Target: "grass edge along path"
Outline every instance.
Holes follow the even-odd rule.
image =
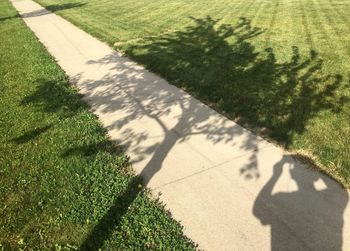
[[[134,176],[128,166],[128,161],[121,148],[108,140],[106,133],[77,92],[68,82],[68,78],[20,18],[15,10],[7,0],[0,0],[0,132],[2,136],[0,140],[0,250],[19,249],[61,250],[112,249],[172,249],[193,250],[196,246],[183,235],[182,228],[177,222],[173,220],[160,202],[150,199],[148,191],[141,187],[140,179]]]

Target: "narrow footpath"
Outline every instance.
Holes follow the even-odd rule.
[[[319,172],[312,170],[278,147],[266,141],[214,111],[199,101],[128,59],[67,21],[30,0],[11,0],[29,27],[55,58],[90,105],[93,112],[97,115],[112,139],[124,146],[131,160],[134,170],[143,177],[145,183],[166,205],[175,219],[183,225],[185,234],[197,243],[202,250],[350,250],[350,219],[349,192],[345,191],[335,182]]]

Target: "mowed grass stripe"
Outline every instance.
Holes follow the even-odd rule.
[[[305,43],[310,47],[310,49],[314,50],[316,49],[314,43],[311,33],[311,29],[306,11],[304,5],[303,0],[298,0],[299,6],[299,8],[298,8],[301,13],[301,22],[302,30],[301,34],[304,34],[305,39]]]
[[[332,31],[333,27],[329,25],[328,21],[325,16],[325,13],[322,12],[322,10],[319,5],[315,0],[309,1],[311,5],[312,3],[312,9],[315,11],[309,11],[309,12],[314,14],[315,28],[318,32],[320,34],[323,36],[322,40],[322,46],[327,47],[328,50],[331,50],[332,47],[341,48],[342,48],[342,44],[340,41],[336,43],[333,42],[333,38],[338,36],[337,35],[337,34],[332,33]]]
[[[240,17],[244,16],[243,14],[250,10],[248,9],[258,0],[253,0],[241,1],[238,0],[230,2],[225,2],[224,4],[229,6],[232,2],[232,6],[233,4],[234,8],[227,8],[230,10],[222,14],[222,23],[232,23],[232,22],[237,20]],[[186,25],[190,25],[190,23]]]
[[[336,5],[337,5],[334,0],[329,0],[328,2],[331,6],[334,11],[336,12],[338,17],[342,19],[342,20],[345,25],[349,23],[350,22],[350,18],[349,17],[346,13],[347,13],[347,9],[350,8],[350,2],[346,1],[342,2],[348,4],[348,6],[342,6],[342,8],[337,7]]]
[[[272,13],[273,14],[269,15],[270,13],[271,12],[267,11],[264,13],[269,16],[271,16],[271,20],[269,22],[268,32],[266,32],[267,36],[267,40],[270,40],[271,34],[271,33],[274,29],[275,25],[277,21],[278,10],[280,5],[280,0],[270,1],[270,6],[268,6],[268,8],[272,8]]]
[[[319,19],[323,21],[321,21],[325,31],[329,34],[327,40],[331,40],[329,39],[332,38],[337,41],[340,41],[337,43],[333,45],[340,46],[342,50],[347,51],[349,50],[349,48],[346,44],[346,36],[343,35],[337,27],[338,27],[339,21],[334,21],[334,20],[333,16],[328,12],[330,12],[330,8],[328,9],[324,7],[324,3],[319,2],[321,1],[313,0],[314,5],[317,10],[319,10],[315,12],[319,13]]]
[[[339,39],[343,39],[344,44],[344,48],[348,53],[349,56],[350,54],[350,47],[345,45],[350,42],[350,36],[344,36],[346,33],[350,35],[350,27],[343,21],[342,17],[338,15],[338,14],[334,9],[330,2],[327,2],[323,4],[320,3],[321,6],[324,6],[323,9],[328,21],[332,24],[332,28],[339,38]]]

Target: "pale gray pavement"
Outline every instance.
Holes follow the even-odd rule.
[[[71,78],[108,131],[111,138],[124,145],[131,158],[135,171],[143,176],[147,185],[156,194],[161,193],[160,197],[174,216],[184,227],[185,234],[198,243],[200,248],[208,250],[341,250],[350,250],[350,209],[348,205],[349,195],[336,183],[318,172],[311,171],[287,154],[281,149],[269,143],[215,112],[192,97],[114,51],[106,45],[87,34],[55,14],[51,14],[30,0],[12,0],[13,4],[19,11],[28,25]]]

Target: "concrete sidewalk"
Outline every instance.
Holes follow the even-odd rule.
[[[147,186],[160,196],[175,217],[184,227],[185,234],[198,243],[200,248],[208,250],[339,250],[350,250],[350,207],[348,206],[349,194],[333,181],[318,172],[308,169],[281,149],[260,138],[219,114],[197,100],[131,61],[123,57],[109,47],[58,16],[47,11],[31,0],[13,0],[12,2],[28,25],[71,78],[72,83],[76,85],[108,131],[111,138],[125,146],[136,172],[142,175]]]

